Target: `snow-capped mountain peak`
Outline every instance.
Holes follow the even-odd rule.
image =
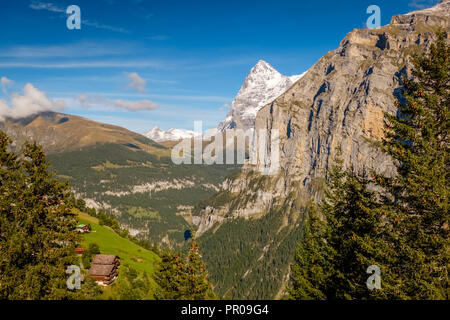
[[[255,120],[257,112],[263,107],[278,97],[291,87],[291,86],[305,74],[290,76],[286,76],[281,74],[267,62],[263,60],[259,60],[255,66],[250,70],[237,95],[231,105],[226,119],[220,123],[217,127],[209,130],[202,135],[198,134],[193,131],[173,128],[166,131],[162,130],[158,127],[151,129],[145,136],[157,142],[166,141],[176,141],[189,138],[199,138],[201,135],[204,139],[208,139],[217,133],[228,129],[237,128],[246,130],[254,127]]]
[[[176,141],[184,139],[188,139],[194,137],[195,137],[199,134],[193,131],[181,129],[172,128],[166,131],[161,129],[157,126],[155,126],[155,127],[145,134],[144,135],[150,139],[151,139],[157,142],[168,141]]]
[[[279,73],[279,72],[268,63],[260,59],[257,64],[251,69],[242,87],[244,89],[250,86],[260,84],[264,82],[275,82],[284,76]]]
[[[266,61],[259,60],[257,64],[251,69],[242,86],[231,105],[226,119],[219,124],[218,129],[222,131],[236,127],[246,129],[253,127],[257,112],[264,106],[272,101],[282,94],[299,79],[303,76],[303,74],[289,77],[281,74]]]

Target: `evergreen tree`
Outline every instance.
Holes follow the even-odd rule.
[[[78,263],[74,248],[80,239],[75,231],[76,219],[72,212],[73,208],[70,199],[70,190],[67,184],[58,182],[48,171],[48,165],[42,148],[34,143],[26,143],[22,151],[17,154],[11,151],[11,140],[0,130],[0,299],[64,299],[71,298],[92,297],[96,295],[95,290],[85,287],[87,291],[72,292],[67,289],[66,282],[68,277],[65,271],[67,266]]]
[[[161,256],[161,261],[155,275],[155,280],[158,286],[159,286],[154,297],[158,300],[173,300],[182,299],[181,286],[182,280],[182,271],[183,265],[182,260],[179,255],[172,252],[166,249]]]
[[[68,297],[68,298],[76,300],[100,300],[103,293],[102,289],[97,284],[93,278],[89,276],[87,271],[83,273],[83,280],[81,285],[81,289],[77,290],[71,291],[69,296]]]
[[[398,104],[398,115],[385,114],[388,126],[387,137],[383,140],[382,147],[397,163],[398,175],[390,178],[374,173],[371,181],[355,174],[350,170],[344,171],[339,163],[331,170],[329,188],[321,208],[325,223],[312,212],[306,222],[305,235],[300,243],[295,263],[292,268],[292,286],[289,290],[290,298],[297,299],[343,299],[385,298],[414,299],[449,299],[449,276],[448,200],[449,148],[448,140],[449,124],[449,77],[450,73],[449,48],[445,40],[446,34],[440,33],[436,44],[431,45],[429,54],[423,56],[415,55],[413,59],[413,79],[403,78],[405,102]],[[381,268],[382,289],[370,291],[365,288],[365,267],[375,264]],[[369,182],[374,182],[381,188],[381,192],[370,191]]]
[[[215,299],[216,297],[212,289],[212,285],[208,280],[208,274],[205,265],[202,260],[199,252],[199,248],[195,240],[193,240],[188,254],[184,257],[178,254],[168,251],[162,254],[162,260],[156,274],[155,279],[159,287],[155,295],[156,299],[163,300],[200,300]]]
[[[376,180],[387,192],[384,201],[395,215],[394,223],[397,234],[395,245],[399,254],[398,276],[402,278],[403,284],[401,289],[408,297],[420,299],[449,299],[449,277],[448,273],[449,257],[448,203],[449,187],[448,179],[449,173],[449,137],[450,50],[444,33],[439,33],[437,43],[432,45],[429,54],[421,56],[417,55],[413,56],[413,79],[403,78],[404,89],[403,94],[405,100],[398,103],[399,113],[395,115],[385,114],[389,132],[383,143],[383,150],[399,163],[397,177],[389,178],[377,175]]]
[[[394,262],[392,258],[392,251],[389,245],[391,233],[385,222],[386,210],[378,203],[376,193],[368,188],[369,180],[354,173],[351,169],[344,171],[341,160],[337,160],[329,172],[330,179],[324,200],[320,206],[321,218],[317,213],[313,205],[309,210],[309,218],[306,222],[304,235],[299,245],[295,263],[292,267],[292,286],[289,290],[290,298],[295,299],[370,299],[395,297],[396,282],[390,267]],[[383,290],[369,290],[366,284],[367,279],[370,275],[366,271],[370,265],[377,265],[382,270],[383,278]]]
[[[327,242],[329,229],[329,225],[320,216],[315,204],[312,203],[305,214],[305,220],[303,226],[303,234],[297,250],[294,263],[291,268],[291,285],[288,289],[289,298],[297,300],[322,300],[327,299],[327,290],[328,280],[333,270],[333,265],[332,265],[334,253],[331,247]]]

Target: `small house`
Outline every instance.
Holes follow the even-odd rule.
[[[117,268],[113,265],[99,265],[93,264],[95,265],[92,265],[89,271],[89,275],[99,284],[104,285],[108,285],[115,281],[116,277],[118,276],[118,272]]]
[[[119,257],[115,255],[102,254],[98,254],[93,258],[91,267],[89,271],[89,275],[98,283],[102,285],[108,285],[115,281],[118,275],[118,269],[120,265],[120,261]]]
[[[107,265],[115,265],[118,267],[120,264],[120,260],[118,256],[110,254],[96,254],[92,260],[92,264]]]

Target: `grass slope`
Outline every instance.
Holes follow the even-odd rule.
[[[111,285],[103,288],[102,299],[112,299],[117,298],[123,288],[123,284],[129,282],[124,273],[128,267],[135,269],[141,277],[145,272],[150,278],[150,284],[152,293],[157,286],[152,278],[156,267],[160,260],[159,256],[153,252],[141,247],[127,239],[120,236],[107,226],[100,226],[97,218],[92,217],[86,214],[76,210],[79,218],[79,222],[83,224],[90,224],[91,228],[91,232],[83,235],[82,247],[87,248],[90,243],[95,243],[99,245],[101,254],[114,254],[119,256],[121,260],[121,264],[119,271],[118,279]],[[145,299],[152,299],[153,295],[146,295]]]
[[[138,271],[153,274],[156,265],[161,259],[153,252],[141,247],[127,239],[120,236],[107,226],[100,226],[98,223],[98,219],[81,212],[78,212],[79,220],[80,223],[91,225],[92,231],[83,235],[83,241],[82,246],[86,248],[91,243],[95,243],[99,245],[102,254],[114,254],[119,256],[123,265],[129,265]]]

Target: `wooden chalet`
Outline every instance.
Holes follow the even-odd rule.
[[[115,255],[99,254],[93,258],[91,267],[89,271],[89,275],[93,278],[99,283],[103,285],[107,285],[111,284],[115,280],[118,275],[118,269],[120,264],[120,260],[118,256]]]
[[[117,268],[120,264],[120,260],[118,256],[109,254],[96,254],[92,260],[92,264],[108,265],[113,264],[117,266]]]

